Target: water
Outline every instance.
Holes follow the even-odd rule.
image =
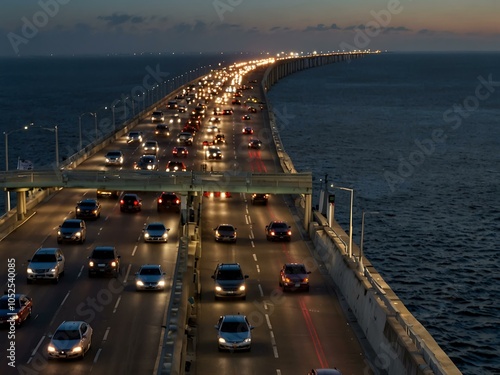
[[[424,325],[464,374],[500,374],[499,343],[499,250],[500,208],[499,164],[500,53],[470,54],[384,54],[308,70],[288,77],[273,87],[269,96],[279,123],[282,140],[298,171],[313,171],[317,193],[322,186],[325,173],[333,185],[354,189],[354,240],[359,243],[362,211],[366,212],[364,249],[369,259],[418,320]],[[95,139],[94,117],[87,112],[97,113],[99,131],[111,122],[112,115],[103,107],[115,104],[117,123],[175,87],[222,63],[247,60],[245,56],[150,56],[0,59],[0,102],[1,130],[11,132],[30,122],[49,129],[58,124],[61,158],[68,156],[79,147],[79,118],[81,114],[83,146]],[[26,132],[9,133],[9,169],[15,169],[18,156],[33,161],[36,168],[47,167],[55,160],[54,132],[34,128]],[[350,193],[334,189],[336,196],[335,216],[344,228],[348,228]],[[145,80],[157,67],[163,75],[160,80]],[[466,107],[460,118],[452,113],[457,105]],[[0,152],[0,169],[5,165],[4,153]],[[488,82],[490,75],[495,83],[485,86],[480,77]],[[136,95],[135,108],[126,97]],[[151,90],[153,82],[161,87]],[[4,201],[0,193],[0,211]]]
[[[318,192],[327,173],[330,185],[354,188],[354,239],[359,245],[362,212],[365,212],[365,254],[413,314],[427,329],[464,374],[499,374],[500,322],[500,263],[498,259],[500,224],[500,130],[498,119],[500,104],[500,53],[452,54],[388,54],[369,57],[346,64],[335,64],[302,72],[280,81],[270,92],[269,97],[278,119],[282,141],[298,171],[312,171]],[[336,196],[335,217],[345,229],[349,224],[349,192],[333,189]]]

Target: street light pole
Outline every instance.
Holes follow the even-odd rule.
[[[59,155],[58,136],[58,126],[56,125],[52,128],[45,127],[39,126],[34,126],[34,123],[31,123],[30,126],[33,126],[40,129],[49,131],[55,133],[55,147],[56,167],[59,171]],[[28,129],[27,125],[24,129]]]
[[[95,118],[95,124],[96,142],[98,137],[97,120],[97,113],[91,112],[86,112],[79,115],[79,145],[80,151],[83,147],[82,142],[82,128],[81,119],[84,115],[89,114]]]
[[[350,204],[350,213],[349,234],[349,258],[353,257],[352,256],[352,251],[353,231],[353,208],[354,190],[350,188],[340,187],[338,187],[338,189],[348,191],[351,193]]]
[[[364,232],[364,226],[365,214],[379,214],[379,212],[378,211],[374,211],[368,212],[363,211],[362,214],[361,232],[360,247],[359,262],[360,270],[363,271],[364,271],[364,269],[362,261],[363,256]]]

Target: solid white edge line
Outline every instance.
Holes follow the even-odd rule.
[[[272,330],[272,326],[270,321],[269,316],[268,314],[265,314],[266,321],[269,329]]]
[[[114,307],[113,313],[115,313],[121,300],[121,294],[118,298]]]
[[[261,284],[258,284],[259,292],[260,292],[260,296],[263,297],[264,295],[263,290]]]

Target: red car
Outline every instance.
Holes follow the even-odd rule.
[[[176,147],[178,146],[174,147],[172,152],[173,156],[180,157],[187,157],[189,153],[188,154],[188,149],[185,147]]]
[[[244,127],[242,131],[243,134],[253,134],[253,128],[251,127]]]
[[[32,299],[26,295],[22,294],[14,294],[13,299],[12,295],[4,294],[0,299],[0,324],[8,324],[11,320],[15,321],[15,325],[20,325],[27,319],[31,316],[33,304],[32,303]],[[12,299],[9,301],[9,297]]]
[[[242,120],[249,120],[252,118],[248,115],[244,115],[243,117],[242,115]]]

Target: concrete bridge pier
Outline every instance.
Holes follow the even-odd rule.
[[[24,219],[27,212],[26,195],[26,191],[28,191],[28,189],[16,189],[17,207],[17,219],[18,221],[22,221]]]

